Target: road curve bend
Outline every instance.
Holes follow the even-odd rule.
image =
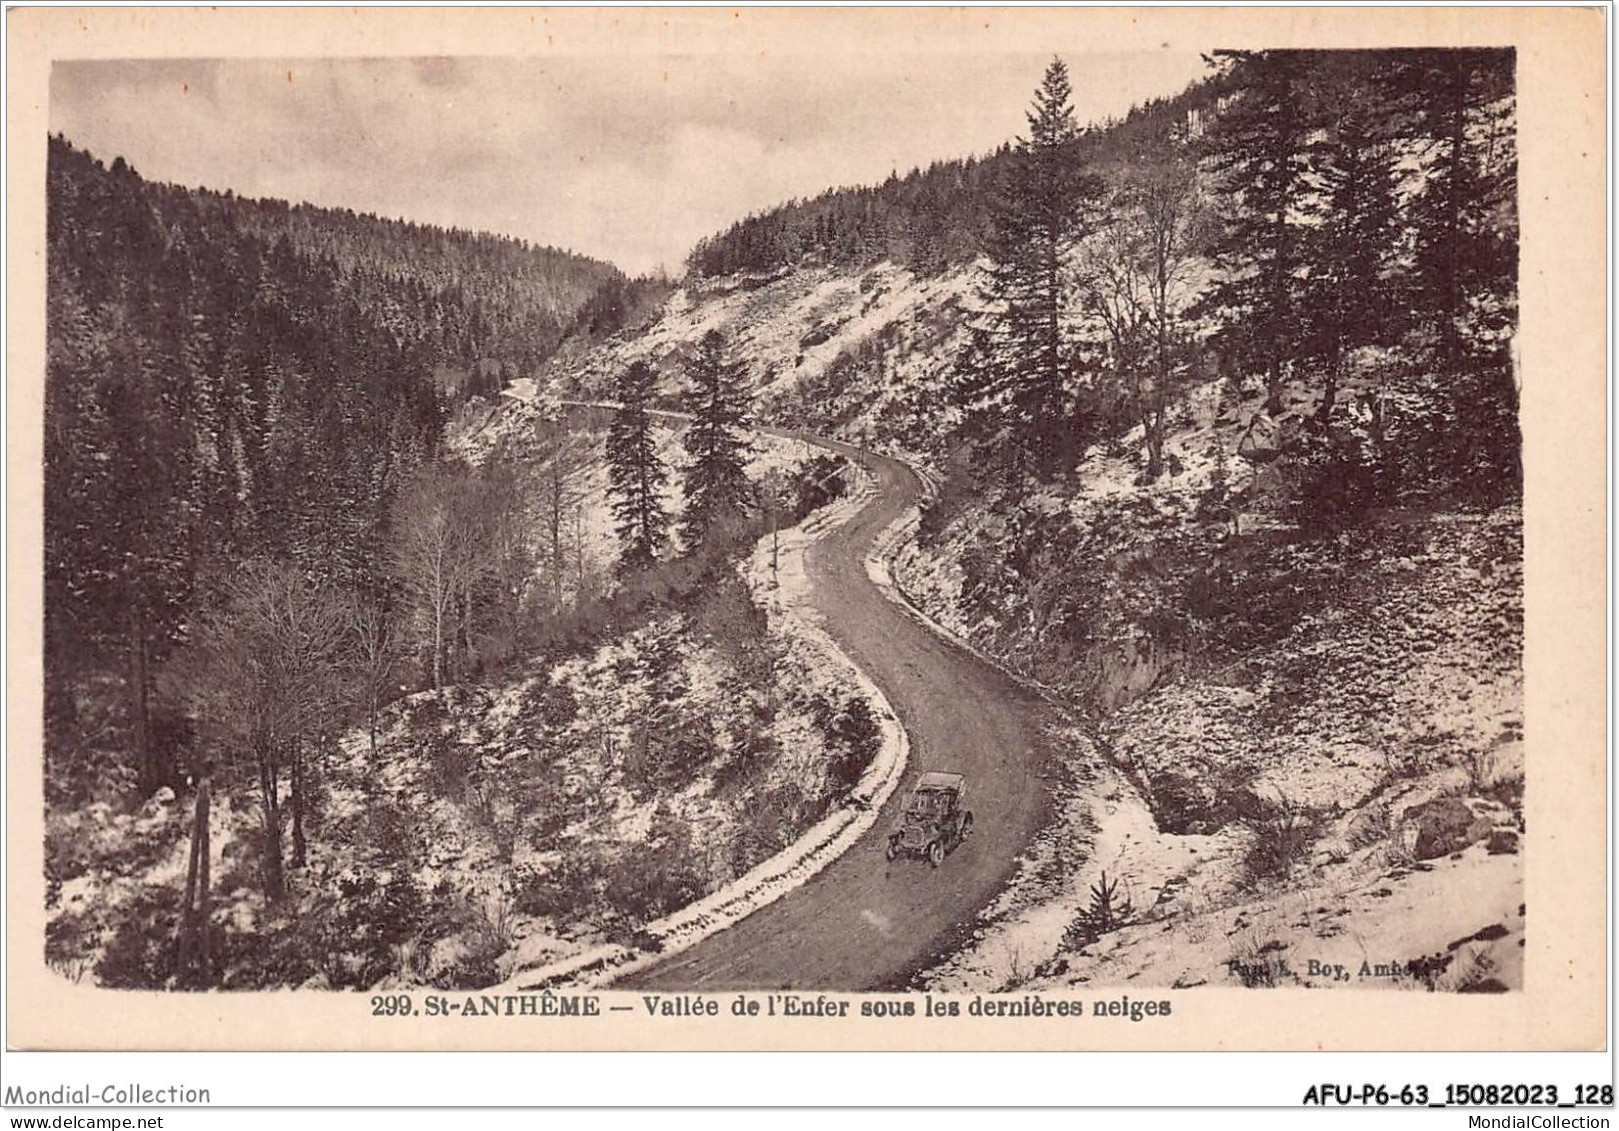
[[[910,758],[903,778],[873,827],[845,853],[800,887],[713,936],[615,983],[616,987],[714,991],[732,989],[870,990],[899,988],[949,946],[955,935],[1006,886],[1018,857],[1049,815],[1049,798],[1040,771],[1036,739],[1050,707],[1009,677],[919,622],[872,583],[864,563],[875,539],[916,505],[923,485],[905,463],[806,434],[782,432],[862,462],[876,478],[879,493],[862,509],[807,548],[805,563],[814,605],[835,642],[887,696],[910,738]],[[884,841],[917,775],[930,769],[965,773],[974,832],[937,870],[918,860],[885,861]]]

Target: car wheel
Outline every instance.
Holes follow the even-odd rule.
[[[888,861],[892,861],[899,855],[899,846],[897,841],[891,838],[887,843],[885,851],[885,856]]]
[[[928,857],[931,865],[936,868],[941,865],[945,857],[945,849],[942,840],[936,840],[930,843],[928,850]]]
[[[964,840],[972,830],[974,821],[973,816],[971,812],[967,812],[963,816],[960,829],[960,837]]]

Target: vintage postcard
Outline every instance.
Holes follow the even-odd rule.
[[[6,986],[12,1047],[59,1049],[1591,1049],[1603,1045],[1606,995],[1604,14],[1594,9],[28,9],[8,11]]]

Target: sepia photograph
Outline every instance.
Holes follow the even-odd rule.
[[[43,131],[11,140],[44,156],[37,746],[7,759],[38,758],[30,841],[40,934],[29,945],[60,990],[145,1003],[134,991],[297,1003],[353,995],[367,1018],[440,1012],[698,1017],[750,994],[775,1016],[1091,1017],[1167,1023],[1213,992],[1377,1001],[1525,995],[1528,948],[1550,905],[1524,878],[1538,841],[1525,796],[1602,755],[1528,741],[1525,726],[1525,356],[1520,330],[1520,67],[1518,42],[1256,43],[1215,27],[1168,44],[1067,35],[943,51],[674,51],[623,26],[624,52],[205,54],[177,47],[50,60]]]

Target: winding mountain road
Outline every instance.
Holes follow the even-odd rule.
[[[941,953],[1006,884],[1018,856],[1048,817],[1048,794],[1040,777],[1036,738],[1049,707],[1001,672],[933,632],[884,595],[868,577],[864,561],[875,539],[917,502],[923,486],[904,463],[801,433],[779,432],[859,460],[875,475],[880,492],[864,508],[806,549],[812,601],[837,644],[885,693],[910,737],[910,759],[903,779],[869,833],[807,883],[703,942],[622,980],[617,986],[711,991],[733,989],[870,990],[900,987]],[[937,870],[916,859],[885,860],[884,842],[917,775],[931,769],[965,773],[975,822],[973,833]]]

